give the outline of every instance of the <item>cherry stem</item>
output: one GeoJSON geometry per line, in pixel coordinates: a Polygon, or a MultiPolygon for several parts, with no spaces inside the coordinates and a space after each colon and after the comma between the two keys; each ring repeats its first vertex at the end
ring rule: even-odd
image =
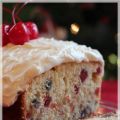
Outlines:
{"type": "Polygon", "coordinates": [[[16,15],[18,15],[26,4],[29,4],[27,3],[31,0],[28,0],[17,10],[16,15]]]}
{"type": "Polygon", "coordinates": [[[16,24],[15,17],[15,11],[18,5],[17,3],[13,9],[12,14],[12,18],[13,24],[16,24]]]}
{"type": "MultiPolygon", "coordinates": [[[[8,13],[11,14],[12,14],[12,11],[6,7],[4,6],[3,5],[3,10],[8,13]]],[[[20,21],[22,20],[16,15],[15,14],[15,18],[20,21]]]]}

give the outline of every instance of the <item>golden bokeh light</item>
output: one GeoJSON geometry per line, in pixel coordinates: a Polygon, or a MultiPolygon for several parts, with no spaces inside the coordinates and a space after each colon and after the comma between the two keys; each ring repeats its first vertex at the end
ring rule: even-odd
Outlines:
{"type": "Polygon", "coordinates": [[[79,31],[80,30],[80,26],[76,23],[72,23],[74,24],[71,24],[70,30],[72,34],[76,35],[79,31]]]}

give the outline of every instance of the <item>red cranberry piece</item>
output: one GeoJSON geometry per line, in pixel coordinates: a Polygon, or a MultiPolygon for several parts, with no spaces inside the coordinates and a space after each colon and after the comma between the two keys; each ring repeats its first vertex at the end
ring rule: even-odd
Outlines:
{"type": "Polygon", "coordinates": [[[101,69],[99,66],[96,71],[97,74],[100,74],[102,70],[101,69]]]}
{"type": "Polygon", "coordinates": [[[95,95],[99,96],[100,90],[100,88],[96,88],[95,93],[95,95]]]}
{"type": "Polygon", "coordinates": [[[70,103],[70,96],[68,95],[64,97],[66,98],[65,99],[67,103],[70,103]]]}
{"type": "Polygon", "coordinates": [[[9,42],[8,34],[10,27],[10,25],[4,24],[3,23],[2,30],[2,38],[3,36],[2,41],[2,45],[4,46],[8,44],[9,42]]]}
{"type": "Polygon", "coordinates": [[[36,24],[32,22],[28,22],[24,24],[27,26],[27,27],[29,31],[29,33],[30,39],[34,39],[38,37],[39,34],[38,29],[36,24]]]}
{"type": "Polygon", "coordinates": [[[45,107],[49,107],[49,105],[52,100],[53,99],[49,96],[46,96],[44,100],[45,101],[44,104],[45,107]]]}
{"type": "Polygon", "coordinates": [[[84,82],[88,76],[88,72],[84,69],[82,69],[80,74],[80,78],[82,82],[84,82]]]}
{"type": "Polygon", "coordinates": [[[29,32],[27,28],[23,22],[19,22],[11,28],[9,32],[9,38],[11,42],[12,43],[18,45],[22,45],[29,40],[29,32]]]}
{"type": "Polygon", "coordinates": [[[74,85],[74,88],[75,94],[78,94],[79,90],[79,87],[76,85],[74,85]]]}

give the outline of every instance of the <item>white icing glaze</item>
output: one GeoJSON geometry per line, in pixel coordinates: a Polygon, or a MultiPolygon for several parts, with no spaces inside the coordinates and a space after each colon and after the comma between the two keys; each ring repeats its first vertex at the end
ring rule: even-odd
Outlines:
{"type": "Polygon", "coordinates": [[[59,41],[52,39],[42,38],[38,38],[38,39],[30,41],[31,42],[26,43],[23,45],[17,45],[9,44],[3,48],[3,103],[5,106],[9,106],[14,103],[17,98],[17,96],[18,92],[23,91],[26,89],[29,81],[30,80],[37,75],[42,73],[52,68],[53,67],[62,63],[70,62],[93,61],[97,61],[104,65],[104,62],[102,57],[100,53],[96,50],[94,50],[89,47],[87,47],[83,45],[79,45],[74,42],[63,41],[59,41]]]}

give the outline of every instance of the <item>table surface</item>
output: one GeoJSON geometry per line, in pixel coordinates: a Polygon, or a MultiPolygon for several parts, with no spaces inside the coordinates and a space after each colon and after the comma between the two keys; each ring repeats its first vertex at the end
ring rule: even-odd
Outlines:
{"type": "Polygon", "coordinates": [[[101,101],[108,103],[108,105],[111,104],[109,105],[113,105],[113,107],[117,108],[118,102],[118,81],[116,80],[104,80],[102,84],[101,99],[101,101]]]}

